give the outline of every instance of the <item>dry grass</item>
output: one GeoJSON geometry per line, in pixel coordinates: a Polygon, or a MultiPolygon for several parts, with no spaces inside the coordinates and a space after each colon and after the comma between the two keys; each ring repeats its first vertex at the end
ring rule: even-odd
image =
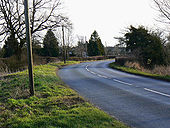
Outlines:
{"type": "MultiPolygon", "coordinates": [[[[1,76],[11,73],[25,70],[25,68],[26,70],[28,66],[27,65],[27,56],[28,55],[24,54],[21,56],[21,60],[17,60],[19,59],[15,56],[12,56],[8,58],[0,58],[0,76],[1,76]]],[[[33,55],[34,65],[38,65],[45,64],[52,62],[56,62],[60,60],[59,59],[54,57],[42,57],[35,55],[33,55]]]]}
{"type": "Polygon", "coordinates": [[[116,57],[114,56],[91,56],[89,57],[69,57],[69,60],[74,61],[88,61],[99,60],[112,59],[116,57]]]}
{"type": "Polygon", "coordinates": [[[153,74],[166,75],[170,75],[170,66],[155,66],[153,70],[151,70],[152,75],[153,74]]]}
{"type": "Polygon", "coordinates": [[[126,63],[125,61],[125,66],[131,68],[132,68],[143,71],[145,69],[137,62],[131,62],[127,61],[126,63]]]}
{"type": "Polygon", "coordinates": [[[131,62],[127,61],[125,64],[126,67],[133,68],[139,70],[143,72],[154,74],[163,75],[170,75],[170,66],[160,66],[156,65],[152,70],[147,69],[142,66],[137,62],[131,62]]]}

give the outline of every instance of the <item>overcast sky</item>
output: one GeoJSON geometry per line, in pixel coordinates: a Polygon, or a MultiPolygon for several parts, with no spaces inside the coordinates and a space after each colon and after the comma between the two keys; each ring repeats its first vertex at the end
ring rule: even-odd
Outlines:
{"type": "Polygon", "coordinates": [[[112,46],[119,42],[113,38],[121,35],[120,33],[126,28],[131,25],[137,26],[139,25],[143,25],[150,28],[155,27],[155,26],[158,22],[155,21],[155,18],[157,18],[158,13],[157,11],[153,9],[153,1],[151,0],[64,0],[64,3],[67,14],[71,20],[74,26],[74,31],[75,35],[87,36],[87,39],[89,39],[91,34],[95,30],[97,31],[103,43],[107,42],[107,46],[112,46]]]}

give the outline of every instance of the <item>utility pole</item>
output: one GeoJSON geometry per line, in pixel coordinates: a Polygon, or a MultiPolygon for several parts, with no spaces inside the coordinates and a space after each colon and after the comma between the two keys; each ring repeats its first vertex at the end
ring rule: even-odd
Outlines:
{"type": "Polygon", "coordinates": [[[25,12],[25,18],[26,30],[26,34],[27,50],[28,62],[29,78],[30,91],[30,95],[33,96],[34,94],[34,85],[33,70],[33,64],[32,49],[32,42],[31,37],[30,24],[29,13],[28,0],[24,0],[25,12]]]}
{"type": "Polygon", "coordinates": [[[104,48],[105,53],[105,57],[107,57],[107,43],[105,41],[105,50],[104,48]]]}
{"type": "Polygon", "coordinates": [[[65,43],[65,39],[64,35],[65,37],[64,32],[64,25],[62,25],[62,29],[63,41],[63,55],[64,63],[66,63],[66,54],[65,43]]]}
{"type": "Polygon", "coordinates": [[[86,59],[88,54],[87,51],[87,46],[86,35],[85,38],[85,45],[86,55],[86,59]]]}
{"type": "Polygon", "coordinates": [[[70,39],[71,33],[69,29],[68,30],[68,40],[67,38],[68,41],[66,45],[66,58],[69,59],[70,55],[69,53],[70,49],[70,39]]]}

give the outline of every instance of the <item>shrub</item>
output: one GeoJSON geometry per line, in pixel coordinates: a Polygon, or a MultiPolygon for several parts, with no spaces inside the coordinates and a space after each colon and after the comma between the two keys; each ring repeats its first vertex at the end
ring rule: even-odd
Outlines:
{"type": "MultiPolygon", "coordinates": [[[[10,73],[24,70],[28,67],[27,55],[25,54],[23,54],[22,53],[21,58],[19,61],[17,56],[12,56],[8,58],[0,58],[0,75],[2,75],[6,73],[10,73]]],[[[34,54],[33,57],[34,65],[46,64],[52,62],[58,62],[59,60],[58,58],[54,57],[41,57],[34,54]]]]}
{"type": "Polygon", "coordinates": [[[125,61],[125,66],[128,67],[140,70],[141,70],[145,69],[137,62],[131,62],[127,61],[126,63],[125,61]]]}
{"type": "Polygon", "coordinates": [[[115,58],[115,56],[94,56],[90,57],[85,57],[87,58],[79,57],[69,57],[69,60],[74,61],[84,61],[97,60],[111,59],[115,58]]]}
{"type": "Polygon", "coordinates": [[[153,67],[155,68],[151,69],[147,69],[142,66],[137,62],[131,62],[127,61],[124,66],[135,69],[139,70],[143,72],[154,74],[162,75],[166,76],[170,76],[170,66],[161,66],[157,65],[153,67]]]}
{"type": "Polygon", "coordinates": [[[170,66],[155,66],[153,70],[151,70],[151,73],[154,74],[165,75],[169,75],[170,77],[170,66]]]}
{"type": "Polygon", "coordinates": [[[124,66],[126,62],[134,62],[138,61],[134,58],[126,57],[116,57],[115,59],[115,63],[119,65],[124,66]]]}

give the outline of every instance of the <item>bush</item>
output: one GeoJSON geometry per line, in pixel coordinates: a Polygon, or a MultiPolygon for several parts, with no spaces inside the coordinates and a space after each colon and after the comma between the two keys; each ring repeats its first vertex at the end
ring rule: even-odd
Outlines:
{"type": "Polygon", "coordinates": [[[69,60],[74,61],[85,61],[98,60],[112,59],[116,58],[114,57],[116,56],[105,56],[107,57],[103,56],[94,56],[85,58],[81,57],[69,57],[69,60]]]}
{"type": "MultiPolygon", "coordinates": [[[[137,28],[130,26],[127,31],[124,35],[123,37],[119,38],[119,41],[124,44],[129,55],[133,56],[137,58],[139,63],[145,67],[148,68],[153,68],[155,64],[156,65],[166,65],[167,63],[167,57],[164,48],[164,42],[162,38],[161,37],[160,33],[153,31],[153,30],[151,31],[142,26],[140,26],[137,28]]],[[[121,64],[124,63],[123,61],[121,64]]]]}
{"type": "MultiPolygon", "coordinates": [[[[8,58],[0,58],[0,75],[4,74],[5,73],[10,73],[20,71],[27,69],[28,65],[27,55],[26,54],[22,54],[21,58],[19,61],[17,56],[12,56],[8,58]]],[[[54,57],[41,57],[37,55],[34,54],[33,57],[33,62],[34,60],[33,64],[35,65],[46,64],[52,62],[58,62],[59,60],[58,58],[54,57]]]]}
{"type": "Polygon", "coordinates": [[[153,74],[165,75],[169,76],[168,75],[170,76],[170,66],[155,66],[153,70],[151,70],[152,75],[153,74]]]}
{"type": "Polygon", "coordinates": [[[143,67],[137,62],[131,62],[127,61],[125,64],[126,67],[135,68],[133,69],[143,70],[143,67]]]}
{"type": "Polygon", "coordinates": [[[153,69],[147,69],[139,64],[139,62],[131,62],[127,61],[124,66],[129,67],[127,68],[132,68],[136,70],[136,69],[140,71],[152,74],[164,75],[165,76],[170,76],[170,66],[163,66],[155,65],[153,69]]]}
{"type": "Polygon", "coordinates": [[[124,66],[126,62],[134,62],[138,61],[134,58],[126,57],[116,57],[115,59],[115,63],[119,65],[124,66]]]}

